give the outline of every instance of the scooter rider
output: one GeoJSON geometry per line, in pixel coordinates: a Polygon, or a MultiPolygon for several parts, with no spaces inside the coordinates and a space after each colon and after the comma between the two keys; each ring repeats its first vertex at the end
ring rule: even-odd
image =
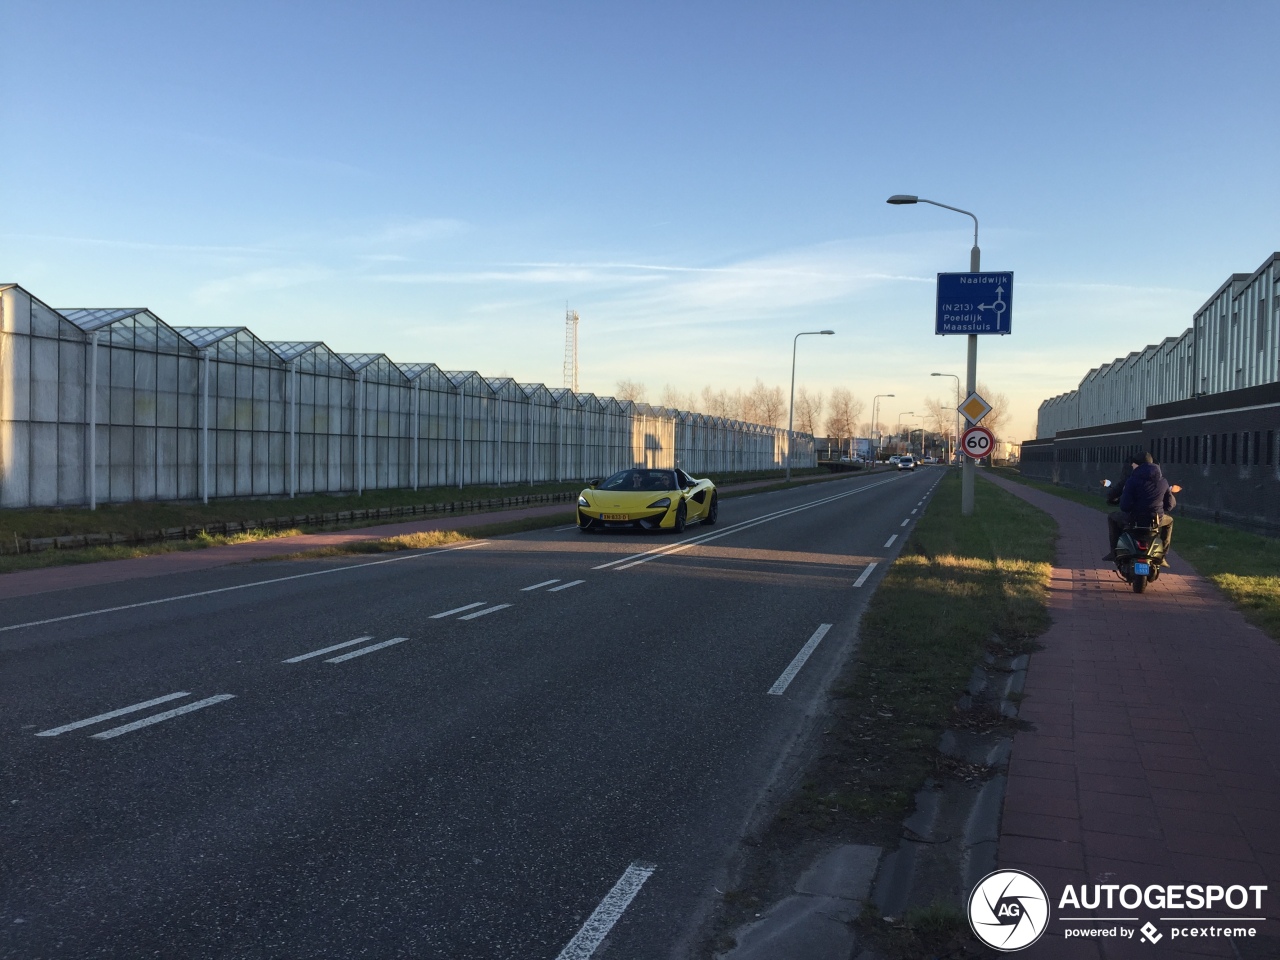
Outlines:
{"type": "Polygon", "coordinates": [[[1114,562],[1117,544],[1121,533],[1134,520],[1155,519],[1166,551],[1170,547],[1173,521],[1168,512],[1176,506],[1173,490],[1155,463],[1150,453],[1141,455],[1139,464],[1125,482],[1119,498],[1119,509],[1108,516],[1108,528],[1110,540],[1110,552],[1102,560],[1114,562]]]}

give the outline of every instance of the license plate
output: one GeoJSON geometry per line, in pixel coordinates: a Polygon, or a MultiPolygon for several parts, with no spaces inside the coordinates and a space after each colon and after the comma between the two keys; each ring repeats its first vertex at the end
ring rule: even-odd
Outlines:
{"type": "Polygon", "coordinates": [[[617,514],[603,513],[600,518],[605,521],[625,521],[629,519],[628,514],[617,514]]]}
{"type": "Polygon", "coordinates": [[[1134,563],[1134,571],[1135,575],[1150,575],[1150,567],[1149,563],[1139,562],[1134,563]]]}

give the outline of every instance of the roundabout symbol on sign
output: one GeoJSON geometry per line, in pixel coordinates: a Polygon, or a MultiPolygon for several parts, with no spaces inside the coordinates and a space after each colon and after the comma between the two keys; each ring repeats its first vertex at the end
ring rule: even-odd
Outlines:
{"type": "Polygon", "coordinates": [[[994,436],[986,427],[974,426],[964,432],[961,438],[961,448],[965,454],[976,460],[987,456],[991,453],[994,446],[994,436]]]}

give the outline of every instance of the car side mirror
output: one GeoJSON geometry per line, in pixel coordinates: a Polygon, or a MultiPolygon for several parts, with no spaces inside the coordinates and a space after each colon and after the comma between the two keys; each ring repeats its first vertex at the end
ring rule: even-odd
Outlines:
{"type": "Polygon", "coordinates": [[[586,481],[590,488],[594,489],[597,488],[602,481],[599,477],[594,479],[589,479],[586,481]]]}

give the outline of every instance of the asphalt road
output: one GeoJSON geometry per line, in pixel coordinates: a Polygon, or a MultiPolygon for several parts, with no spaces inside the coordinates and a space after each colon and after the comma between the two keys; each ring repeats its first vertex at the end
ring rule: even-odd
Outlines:
{"type": "Polygon", "coordinates": [[[927,468],[912,475],[880,474],[723,501],[716,527],[691,527],[682,537],[547,530],[452,549],[379,558],[257,563],[0,602],[0,957],[469,958],[664,958],[686,956],[726,862],[754,808],[807,731],[823,689],[851,648],[858,614],[941,472],[927,468]]]}

